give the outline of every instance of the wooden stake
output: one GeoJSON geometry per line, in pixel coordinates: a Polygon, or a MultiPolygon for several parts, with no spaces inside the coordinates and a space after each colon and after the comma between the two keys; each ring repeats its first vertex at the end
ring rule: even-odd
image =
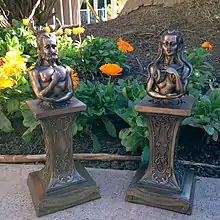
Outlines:
{"type": "MultiPolygon", "coordinates": [[[[102,154],[91,154],[87,153],[89,154],[73,154],[73,158],[76,160],[94,160],[111,161],[115,161],[113,160],[120,161],[134,161],[139,160],[142,158],[139,156],[128,156],[120,155],[102,154]]],[[[44,154],[40,154],[42,155],[0,155],[0,163],[25,163],[44,162],[46,159],[46,155],[44,154]]]]}

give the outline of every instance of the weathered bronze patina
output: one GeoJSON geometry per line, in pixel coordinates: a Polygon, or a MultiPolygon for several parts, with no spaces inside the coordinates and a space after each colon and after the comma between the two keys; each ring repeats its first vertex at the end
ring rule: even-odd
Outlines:
{"type": "Polygon", "coordinates": [[[68,102],[72,97],[73,95],[73,87],[71,77],[71,68],[63,66],[60,61],[57,54],[56,47],[57,43],[56,36],[54,32],[49,34],[43,33],[45,32],[35,30],[37,37],[38,55],[38,59],[35,68],[30,71],[29,74],[30,81],[34,92],[38,99],[40,99],[43,103],[41,104],[48,106],[54,106],[61,105],[68,102]]]}
{"type": "Polygon", "coordinates": [[[175,31],[166,31],[161,36],[160,42],[161,46],[160,50],[160,54],[156,60],[150,64],[148,70],[150,75],[148,81],[147,89],[148,95],[139,103],[135,107],[136,111],[143,115],[147,122],[150,136],[150,155],[148,167],[144,166],[138,170],[126,194],[126,200],[131,202],[149,205],[166,209],[186,214],[191,214],[192,208],[195,185],[195,175],[193,170],[186,170],[176,161],[174,152],[178,137],[179,128],[183,119],[191,114],[191,111],[194,100],[192,96],[184,96],[189,77],[191,73],[191,65],[184,59],[182,54],[183,44],[183,40],[180,33],[175,31]]]}
{"type": "Polygon", "coordinates": [[[38,43],[39,58],[36,67],[30,73],[30,78],[33,89],[38,99],[27,102],[28,107],[36,118],[40,121],[43,132],[46,152],[46,164],[44,168],[36,172],[30,173],[28,177],[28,183],[37,216],[41,216],[96,199],[100,198],[99,189],[84,167],[79,163],[74,164],[73,157],[72,126],[78,112],[86,110],[86,105],[73,97],[73,87],[70,75],[70,68],[62,66],[58,58],[56,51],[56,40],[53,34],[38,33],[37,37],[38,43]]]}
{"type": "Polygon", "coordinates": [[[147,90],[148,95],[155,99],[159,100],[179,98],[183,96],[186,92],[186,88],[188,83],[188,79],[191,75],[192,69],[191,65],[188,63],[184,57],[183,44],[183,38],[180,32],[176,31],[169,31],[169,30],[162,33],[160,37],[159,47],[159,51],[158,55],[154,61],[148,66],[147,71],[148,71],[147,90]]]}

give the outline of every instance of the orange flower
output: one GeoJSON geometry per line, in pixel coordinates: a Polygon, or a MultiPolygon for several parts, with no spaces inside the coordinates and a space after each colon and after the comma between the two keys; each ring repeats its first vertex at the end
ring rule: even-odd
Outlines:
{"type": "Polygon", "coordinates": [[[71,76],[74,88],[76,88],[79,82],[79,78],[77,72],[76,73],[73,69],[71,75],[71,76]]]}
{"type": "Polygon", "coordinates": [[[207,50],[208,51],[212,51],[213,50],[213,46],[210,42],[206,41],[202,43],[201,46],[203,48],[207,50]]]}
{"type": "Polygon", "coordinates": [[[129,44],[130,43],[126,41],[121,38],[119,38],[119,41],[118,39],[117,44],[119,48],[122,52],[132,52],[134,50],[133,46],[129,44]]]}
{"type": "Polygon", "coordinates": [[[11,24],[10,23],[6,23],[5,27],[9,28],[10,26],[11,28],[11,24]]]}
{"type": "Polygon", "coordinates": [[[103,74],[105,74],[111,76],[117,76],[122,74],[119,74],[123,71],[123,67],[122,69],[119,65],[115,64],[105,64],[103,65],[99,68],[103,74]]]}

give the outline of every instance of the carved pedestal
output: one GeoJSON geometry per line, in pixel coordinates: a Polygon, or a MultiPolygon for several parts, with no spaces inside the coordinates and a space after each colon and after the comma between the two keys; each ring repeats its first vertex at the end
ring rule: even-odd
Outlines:
{"type": "Polygon", "coordinates": [[[73,160],[72,139],[72,125],[78,112],[85,110],[86,106],[81,102],[75,98],[71,98],[71,102],[68,106],[51,109],[45,109],[40,106],[38,100],[30,101],[26,102],[35,117],[39,119],[43,130],[46,153],[46,164],[44,168],[36,172],[30,173],[28,177],[28,184],[36,212],[37,216],[42,216],[54,212],[92,200],[100,198],[99,189],[84,167],[79,163],[75,164],[73,160]]]}
{"type": "Polygon", "coordinates": [[[191,114],[191,110],[193,102],[193,97],[187,96],[179,100],[173,101],[167,104],[155,103],[147,95],[139,104],[135,106],[136,111],[141,113],[145,118],[148,125],[150,136],[150,157],[148,167],[143,167],[138,170],[129,187],[126,193],[126,200],[132,202],[153,206],[170,210],[186,214],[191,214],[192,208],[195,185],[195,176],[193,170],[185,170],[181,168],[177,161],[175,161],[174,152],[179,129],[182,120],[191,114]]]}

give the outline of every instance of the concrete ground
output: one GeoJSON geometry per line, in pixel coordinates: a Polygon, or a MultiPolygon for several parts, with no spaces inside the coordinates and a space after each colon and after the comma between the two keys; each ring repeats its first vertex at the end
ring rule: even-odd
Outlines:
{"type": "MultiPolygon", "coordinates": [[[[194,202],[193,212],[192,216],[188,216],[168,211],[141,205],[132,204],[124,201],[125,192],[135,172],[129,171],[108,170],[96,169],[88,169],[90,173],[100,187],[102,199],[97,200],[46,216],[39,218],[43,220],[124,220],[220,220],[220,179],[201,178],[197,178],[196,190],[194,202]]],[[[39,169],[43,166],[39,165],[6,165],[0,164],[0,220],[37,220],[32,202],[26,182],[26,180],[28,173],[39,169]]]]}

